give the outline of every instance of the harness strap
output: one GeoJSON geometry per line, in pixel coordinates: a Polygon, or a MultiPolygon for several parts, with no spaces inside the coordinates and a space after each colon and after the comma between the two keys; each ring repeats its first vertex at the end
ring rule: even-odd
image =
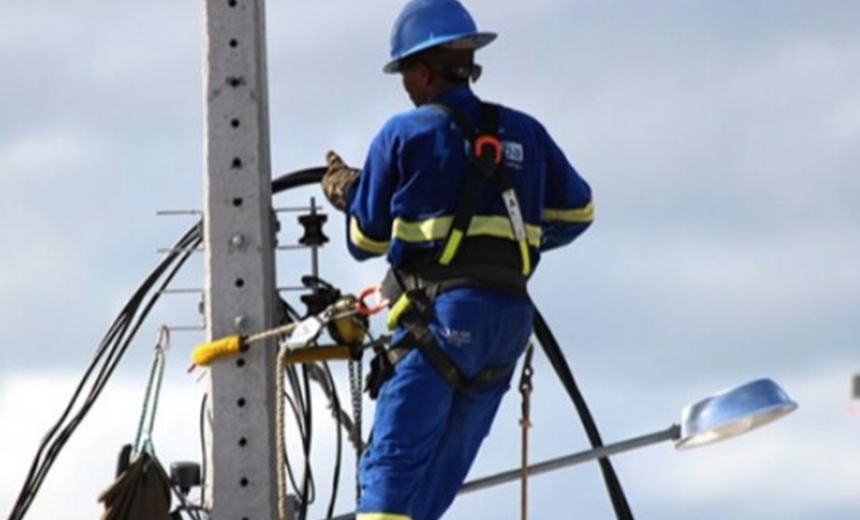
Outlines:
{"type": "Polygon", "coordinates": [[[427,293],[419,289],[415,289],[404,293],[401,299],[409,302],[399,314],[397,322],[408,332],[398,342],[391,346],[388,352],[388,359],[393,366],[407,353],[409,348],[417,347],[423,356],[434,368],[451,386],[460,391],[467,392],[477,384],[494,382],[510,377],[516,365],[501,367],[497,366],[484,368],[471,377],[467,377],[440,347],[428,326],[428,321],[432,306],[432,302],[427,293]]]}
{"type": "Polygon", "coordinates": [[[531,271],[531,262],[525,226],[521,210],[512,179],[504,166],[504,152],[502,144],[497,137],[499,128],[499,105],[481,102],[480,107],[480,120],[478,129],[474,128],[464,116],[449,106],[437,103],[432,104],[447,114],[464,136],[469,146],[468,158],[472,168],[461,195],[449,230],[443,246],[439,251],[438,262],[443,266],[451,263],[467,233],[480,194],[487,180],[493,180],[497,186],[505,205],[514,238],[518,245],[521,261],[521,274],[527,277],[531,271]]]}
{"type": "Polygon", "coordinates": [[[458,277],[440,281],[429,281],[419,276],[396,271],[389,268],[381,285],[380,290],[384,299],[391,302],[386,326],[392,331],[406,311],[415,300],[420,300],[428,309],[425,316],[429,316],[429,308],[439,293],[459,287],[497,287],[495,283],[488,283],[469,277],[458,277]]]}

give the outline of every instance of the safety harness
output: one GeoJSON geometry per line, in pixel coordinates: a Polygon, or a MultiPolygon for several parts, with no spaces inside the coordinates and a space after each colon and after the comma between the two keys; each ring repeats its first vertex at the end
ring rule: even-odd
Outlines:
{"type": "Polygon", "coordinates": [[[531,261],[523,217],[511,177],[504,167],[504,149],[497,136],[499,106],[481,102],[479,127],[475,130],[466,118],[447,105],[437,104],[432,105],[443,111],[464,135],[471,170],[458,202],[449,230],[441,248],[431,253],[418,253],[402,267],[389,270],[382,285],[382,292],[392,304],[388,319],[389,329],[401,325],[406,333],[386,351],[378,353],[371,363],[371,372],[368,379],[368,390],[372,398],[376,397],[380,386],[390,375],[394,365],[413,347],[417,347],[433,367],[456,389],[466,392],[477,383],[499,381],[512,373],[514,366],[496,366],[486,367],[468,378],[439,346],[428,326],[435,298],[439,293],[458,287],[481,287],[527,297],[526,282],[531,270],[531,261]],[[478,202],[488,182],[494,183],[504,202],[514,241],[504,238],[468,236],[468,230],[478,202]]]}
{"type": "Polygon", "coordinates": [[[461,195],[454,217],[443,247],[439,251],[438,262],[442,265],[450,265],[462,242],[467,233],[475,208],[485,184],[489,180],[495,182],[505,204],[514,238],[519,250],[523,277],[527,277],[531,270],[531,263],[523,217],[511,177],[504,167],[504,148],[498,137],[498,122],[499,106],[481,102],[480,109],[480,131],[475,131],[464,117],[447,105],[438,104],[434,105],[444,111],[466,137],[469,152],[468,156],[472,172],[461,195]]]}

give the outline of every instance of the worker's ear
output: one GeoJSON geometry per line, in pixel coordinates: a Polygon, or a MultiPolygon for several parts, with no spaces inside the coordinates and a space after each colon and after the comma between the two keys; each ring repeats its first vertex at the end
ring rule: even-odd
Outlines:
{"type": "Polygon", "coordinates": [[[436,77],[436,73],[434,69],[428,64],[422,61],[417,64],[417,67],[419,67],[419,72],[418,70],[420,84],[426,87],[432,85],[436,77]]]}

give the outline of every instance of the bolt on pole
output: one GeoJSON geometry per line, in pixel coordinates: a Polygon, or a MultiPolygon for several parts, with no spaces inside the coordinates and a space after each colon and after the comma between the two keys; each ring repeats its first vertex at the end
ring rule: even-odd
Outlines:
{"type": "MultiPolygon", "coordinates": [[[[204,117],[205,121],[204,168],[204,309],[207,341],[230,335],[258,332],[273,327],[276,292],[267,87],[264,0],[204,0],[204,117]]],[[[275,375],[276,349],[263,345],[213,364],[209,370],[206,439],[207,452],[205,492],[213,520],[277,519],[277,472],[275,408],[275,375]]]]}

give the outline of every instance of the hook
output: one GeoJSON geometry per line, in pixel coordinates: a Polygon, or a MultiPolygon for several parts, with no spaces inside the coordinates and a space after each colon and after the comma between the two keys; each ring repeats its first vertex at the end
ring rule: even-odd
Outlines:
{"type": "Polygon", "coordinates": [[[166,325],[162,325],[158,330],[157,335],[155,347],[154,347],[156,351],[166,351],[170,349],[170,329],[166,325]]]}

